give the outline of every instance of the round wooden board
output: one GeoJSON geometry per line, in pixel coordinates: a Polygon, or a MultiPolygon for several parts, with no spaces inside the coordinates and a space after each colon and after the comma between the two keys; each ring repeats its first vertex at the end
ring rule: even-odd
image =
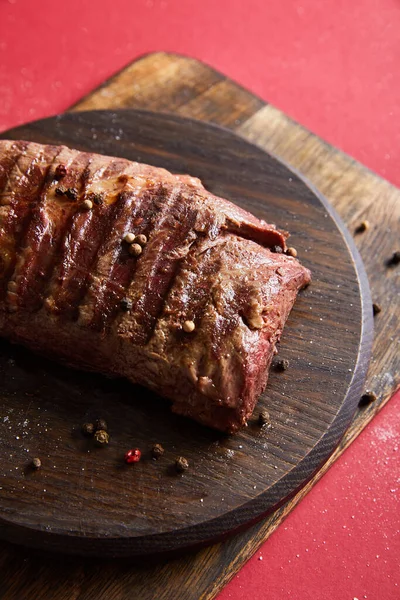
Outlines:
{"type": "Polygon", "coordinates": [[[291,232],[290,243],[298,249],[300,260],[313,271],[313,284],[300,294],[281,338],[280,357],[290,360],[290,368],[282,373],[271,370],[270,381],[247,428],[235,436],[226,436],[170,413],[168,402],[126,382],[70,370],[2,341],[0,345],[0,534],[3,538],[37,547],[87,555],[116,556],[139,556],[175,551],[211,542],[252,522],[276,508],[303,486],[334,450],[351,419],[362,390],[372,342],[372,310],[367,280],[358,254],[343,224],[326,201],[294,172],[272,156],[229,131],[200,122],[159,113],[127,110],[74,113],[38,121],[4,133],[0,137],[66,145],[79,149],[128,158],[200,177],[207,189],[229,199],[258,216],[291,232]],[[108,448],[96,448],[80,433],[80,425],[101,416],[108,421],[111,438],[108,448]],[[136,446],[142,449],[143,461],[133,466],[124,465],[124,451],[136,446]],[[172,467],[176,455],[187,456],[191,469],[179,476],[172,467]],[[161,442],[167,452],[158,462],[151,459],[149,451],[154,442],[161,442]],[[256,418],[261,408],[269,411],[272,425],[260,428],[256,418]],[[42,470],[32,471],[28,464],[35,455],[42,459],[42,470]]]}

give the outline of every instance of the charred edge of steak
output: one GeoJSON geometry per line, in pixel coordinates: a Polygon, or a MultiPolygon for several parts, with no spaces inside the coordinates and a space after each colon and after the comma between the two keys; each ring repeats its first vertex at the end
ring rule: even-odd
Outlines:
{"type": "MultiPolygon", "coordinates": [[[[53,277],[49,287],[46,305],[48,309],[76,320],[79,315],[79,305],[84,297],[90,283],[90,274],[95,267],[99,252],[109,238],[113,228],[115,218],[114,216],[118,209],[117,203],[106,203],[102,202],[92,211],[85,211],[77,210],[72,217],[70,230],[66,232],[60,248],[60,257],[58,266],[53,272],[53,277]]],[[[93,172],[89,174],[81,191],[81,199],[88,195],[88,186],[98,177],[98,173],[104,169],[104,163],[100,163],[93,172]]],[[[102,175],[104,179],[104,170],[102,175]]]]}
{"type": "MultiPolygon", "coordinates": [[[[77,210],[75,201],[66,202],[62,200],[54,201],[52,183],[43,192],[41,201],[33,211],[31,222],[24,240],[24,246],[25,259],[16,278],[18,285],[18,302],[28,310],[33,311],[40,309],[46,295],[48,285],[59,262],[61,245],[65,236],[69,234],[72,216],[77,210]]],[[[76,188],[80,194],[84,180],[87,176],[87,169],[90,159],[90,155],[79,153],[73,161],[66,177],[67,188],[76,188]]],[[[52,169],[52,176],[54,184],[54,169],[52,169]]]]}
{"type": "MultiPolygon", "coordinates": [[[[9,210],[8,217],[4,225],[4,231],[11,244],[9,248],[9,258],[6,271],[2,274],[2,286],[0,283],[0,299],[4,298],[4,294],[7,287],[12,279],[15,283],[17,292],[11,300],[16,303],[19,294],[17,282],[17,275],[16,270],[18,266],[19,260],[26,247],[26,237],[30,227],[35,207],[41,202],[43,192],[50,183],[52,179],[50,172],[54,161],[60,151],[60,147],[46,146],[43,153],[42,158],[46,159],[46,154],[50,149],[49,158],[49,164],[44,163],[44,166],[40,168],[36,166],[37,159],[33,156],[26,170],[26,175],[18,176],[20,182],[23,178],[23,183],[22,187],[17,185],[15,187],[9,210]],[[34,168],[35,174],[35,178],[29,178],[29,174],[34,168]]],[[[20,154],[15,164],[17,166],[19,160],[29,148],[30,144],[26,144],[24,152],[20,154]]]]}

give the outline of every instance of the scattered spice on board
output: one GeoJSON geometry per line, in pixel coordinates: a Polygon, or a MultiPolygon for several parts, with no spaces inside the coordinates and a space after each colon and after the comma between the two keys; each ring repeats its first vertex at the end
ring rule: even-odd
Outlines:
{"type": "Polygon", "coordinates": [[[366,391],[362,396],[359,402],[359,407],[363,407],[368,405],[376,401],[377,397],[375,393],[371,391],[366,391]]]}
{"type": "Polygon", "coordinates": [[[82,433],[86,436],[93,436],[95,429],[94,424],[92,423],[87,422],[82,425],[82,433]]]}
{"type": "Polygon", "coordinates": [[[289,360],[285,359],[280,359],[276,361],[275,361],[274,365],[276,370],[279,371],[284,371],[288,369],[289,367],[289,360]]]}
{"type": "Polygon", "coordinates": [[[109,435],[106,430],[102,430],[101,429],[96,431],[94,435],[94,439],[97,445],[101,447],[107,445],[109,442],[109,435]]]}
{"type": "Polygon", "coordinates": [[[259,413],[258,421],[260,425],[263,425],[270,424],[270,416],[268,412],[264,410],[259,413]]]}
{"type": "Polygon", "coordinates": [[[42,465],[41,460],[40,458],[36,457],[32,459],[32,467],[36,470],[40,469],[42,465]]]}
{"type": "Polygon", "coordinates": [[[364,220],[356,227],[355,232],[357,234],[365,232],[369,227],[370,226],[368,221],[366,220],[364,220]]]}
{"type": "Polygon", "coordinates": [[[398,266],[396,265],[400,264],[400,251],[395,251],[391,257],[387,262],[387,265],[390,266],[398,266]]]}
{"type": "Polygon", "coordinates": [[[183,324],[182,326],[183,330],[187,333],[191,333],[192,332],[195,330],[195,324],[194,322],[190,320],[186,320],[183,324]]]}
{"type": "Polygon", "coordinates": [[[379,304],[375,303],[373,303],[373,315],[375,316],[381,312],[382,310],[381,306],[379,304]]]}
{"type": "Polygon", "coordinates": [[[175,468],[178,473],[182,473],[189,468],[189,463],[186,458],[185,458],[181,456],[177,458],[175,462],[175,468]]]}
{"type": "Polygon", "coordinates": [[[125,462],[128,464],[133,464],[139,462],[141,458],[141,451],[137,448],[129,450],[125,453],[124,458],[125,462]]]}
{"type": "Polygon", "coordinates": [[[152,456],[154,459],[158,459],[163,455],[165,451],[162,445],[157,443],[153,445],[152,450],[152,456]]]}
{"type": "Polygon", "coordinates": [[[96,420],[95,425],[95,429],[98,430],[108,431],[108,425],[104,418],[100,418],[96,420]]]}

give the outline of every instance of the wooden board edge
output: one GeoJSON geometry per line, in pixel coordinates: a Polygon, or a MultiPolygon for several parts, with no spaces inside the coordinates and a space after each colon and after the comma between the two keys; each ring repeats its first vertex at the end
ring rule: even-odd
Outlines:
{"type": "MultiPolygon", "coordinates": [[[[321,468],[314,476],[297,494],[265,520],[249,530],[246,542],[243,547],[236,555],[234,560],[230,565],[229,571],[225,569],[220,577],[215,580],[209,590],[198,596],[198,600],[213,600],[220,591],[231,581],[244,565],[270,537],[302,500],[323,477],[328,471],[335,461],[339,459],[363,430],[374,418],[379,411],[388,403],[392,395],[382,400],[378,411],[371,406],[369,409],[359,409],[356,413],[352,422],[335,451],[321,468]]],[[[394,393],[400,393],[400,384],[394,393]]]]}
{"type": "MultiPolygon", "coordinates": [[[[238,551],[232,560],[228,559],[221,574],[217,574],[214,581],[204,593],[200,592],[196,597],[205,600],[212,598],[218,593],[269,536],[316,483],[320,480],[330,467],[343,453],[374,417],[387,403],[392,396],[391,393],[378,399],[378,401],[365,407],[358,409],[350,426],[337,449],[321,469],[299,493],[264,521],[253,527],[247,537],[242,533],[237,544],[238,551]]],[[[360,171],[360,177],[365,172],[370,180],[371,185],[375,182],[385,185],[391,185],[384,179],[342,151],[337,149],[314,134],[309,134],[326,146],[326,152],[330,151],[351,162],[353,168],[360,171]]],[[[289,120],[300,129],[309,132],[304,127],[282,113],[285,118],[289,120]]],[[[210,553],[218,553],[218,546],[210,548],[210,553]]],[[[235,548],[233,539],[230,545],[232,555],[235,548]]],[[[99,88],[89,94],[94,95],[99,88]]],[[[159,53],[150,53],[146,56],[159,53]]],[[[218,561],[217,557],[214,562],[218,561]]]]}
{"type": "MultiPolygon", "coordinates": [[[[189,63],[198,64],[208,69],[221,79],[219,81],[227,81],[237,88],[259,101],[262,106],[250,116],[244,120],[236,127],[226,127],[231,129],[247,140],[246,132],[242,132],[247,121],[248,121],[265,108],[270,108],[281,115],[293,125],[321,143],[327,150],[339,155],[348,162],[355,168],[360,169],[370,176],[379,181],[392,186],[393,185],[384,178],[365,165],[354,158],[344,151],[336,147],[323,138],[314,133],[290,116],[286,114],[278,108],[245,87],[230,77],[224,74],[207,62],[191,56],[176,52],[168,51],[150,51],[139,55],[134,59],[122,67],[93,90],[71,105],[65,112],[78,112],[87,110],[85,107],[87,100],[95,96],[102,90],[114,82],[125,71],[135,66],[143,60],[151,59],[155,59],[160,56],[183,60],[189,63]]],[[[159,111],[172,114],[176,114],[176,111],[159,111]]],[[[110,108],[106,102],[103,109],[110,108]]],[[[180,106],[184,106],[187,103],[183,102],[180,106]]],[[[204,120],[204,122],[213,123],[213,121],[208,121],[204,120]]],[[[118,110],[118,108],[111,108],[111,110],[118,110]]],[[[254,143],[250,138],[250,143],[254,143]]]]}
{"type": "MultiPolygon", "coordinates": [[[[343,221],[326,199],[301,173],[279,158],[273,156],[273,159],[282,164],[316,196],[333,219],[339,232],[346,244],[358,278],[362,311],[362,324],[356,364],[352,379],[339,411],[331,425],[307,456],[277,483],[282,487],[286,487],[291,490],[282,502],[287,503],[287,499],[296,495],[329,458],[334,451],[348,426],[356,409],[366,376],[372,346],[373,326],[369,285],[363,264],[357,249],[343,221]],[[319,454],[326,454],[321,462],[319,454]]],[[[235,514],[235,528],[227,527],[226,523],[232,513],[227,513],[224,518],[217,518],[210,522],[213,530],[209,540],[205,540],[198,532],[204,530],[204,525],[187,527],[175,533],[172,540],[164,534],[152,536],[151,546],[156,548],[155,552],[149,550],[147,542],[133,551],[128,540],[122,539],[119,545],[112,539],[103,539],[102,543],[104,556],[129,556],[162,554],[185,550],[186,546],[181,542],[184,537],[190,540],[190,550],[214,543],[219,539],[223,539],[259,520],[264,516],[279,509],[280,503],[275,503],[273,507],[265,509],[265,497],[260,497],[242,506],[235,514]]],[[[24,540],[29,539],[32,547],[42,548],[47,546],[36,542],[34,532],[29,536],[29,529],[13,527],[12,536],[8,535],[8,524],[2,523],[4,539],[24,540]]],[[[79,553],[88,556],[97,556],[98,552],[92,548],[90,537],[81,541],[79,553]]],[[[58,534],[50,534],[47,541],[48,551],[61,546],[58,534]]],[[[211,128],[224,131],[231,136],[239,136],[230,130],[214,124],[206,124],[211,128]]],[[[179,119],[204,126],[204,121],[174,116],[179,119]]],[[[257,148],[256,144],[243,139],[243,143],[257,148]]],[[[154,111],[135,110],[134,112],[150,114],[154,111]]],[[[262,148],[258,147],[260,152],[270,154],[262,148]]],[[[12,137],[15,130],[10,130],[12,137]]],[[[123,109],[129,112],[132,109],[123,109]]]]}
{"type": "MultiPolygon", "coordinates": [[[[171,114],[176,114],[187,105],[201,97],[215,87],[228,82],[251,106],[248,110],[249,114],[239,121],[241,125],[249,118],[258,112],[258,110],[269,104],[261,98],[207,63],[198,59],[180,53],[157,51],[142,54],[125,65],[96,88],[69,107],[65,112],[79,112],[87,110],[102,109],[117,110],[121,108],[132,108],[150,110],[155,109],[143,104],[143,101],[132,92],[128,104],[119,107],[114,104],[110,94],[103,95],[102,91],[107,88],[111,88],[118,83],[118,79],[126,73],[142,67],[145,62],[169,59],[172,63],[178,61],[185,65],[199,69],[213,77],[214,81],[199,93],[192,96],[190,94],[178,101],[174,101],[174,108],[157,108],[157,112],[165,112],[171,114]],[[101,106],[92,106],[94,98],[101,106]]],[[[234,130],[235,126],[227,128],[234,130]]],[[[185,114],[181,116],[192,116],[185,114]]],[[[189,84],[188,91],[191,89],[189,84]]]]}

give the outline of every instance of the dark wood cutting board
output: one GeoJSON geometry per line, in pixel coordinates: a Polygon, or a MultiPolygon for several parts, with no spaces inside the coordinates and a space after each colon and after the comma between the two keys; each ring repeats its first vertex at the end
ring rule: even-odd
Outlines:
{"type": "MultiPolygon", "coordinates": [[[[366,215],[374,224],[369,233],[358,238],[375,296],[387,300],[387,309],[379,317],[370,380],[381,393],[375,405],[360,408],[340,447],[312,480],[292,499],[263,522],[235,536],[228,541],[179,559],[144,565],[71,559],[63,564],[19,548],[4,545],[0,558],[1,573],[0,592],[3,598],[25,597],[45,598],[50,585],[53,598],[177,598],[211,598],[275,528],[282,519],[388,398],[396,385],[398,366],[393,348],[385,342],[383,330],[386,323],[396,326],[396,311],[391,309],[390,299],[395,297],[393,286],[394,271],[386,269],[385,262],[396,240],[381,235],[398,208],[399,192],[343,155],[325,145],[272,107],[263,105],[261,101],[211,69],[193,60],[165,54],[148,55],[131,65],[78,105],[74,110],[99,108],[130,107],[166,110],[223,124],[275,152],[311,178],[336,206],[352,230],[360,218],[366,215]],[[378,210],[373,200],[379,194],[386,211],[378,210]]],[[[285,336],[295,331],[309,298],[311,288],[302,297],[291,318],[285,336]]],[[[273,372],[271,388],[287,387],[290,371],[283,374],[286,382],[273,372]]],[[[24,368],[23,352],[17,359],[23,361],[18,365],[11,364],[9,368],[24,368]]],[[[305,251],[304,240],[300,236],[297,246],[305,251]]],[[[282,339],[282,349],[292,352],[282,339]]],[[[294,432],[293,423],[289,428],[290,434],[294,432]]],[[[77,454],[73,448],[74,461],[77,454]]]]}
{"type": "Polygon", "coordinates": [[[168,552],[212,542],[270,512],[301,488],[333,451],[352,417],[363,387],[372,340],[372,306],[366,277],[360,258],[344,227],[325,200],[276,158],[227,130],[190,119],[145,111],[124,110],[81,112],[38,121],[5,133],[5,137],[67,146],[138,161],[199,177],[208,189],[288,231],[303,263],[312,270],[313,284],[301,293],[282,337],[280,357],[290,361],[287,373],[272,372],[267,390],[260,399],[255,416],[247,428],[235,436],[225,436],[171,414],[166,402],[123,381],[113,381],[63,368],[2,342],[1,348],[2,371],[0,413],[3,417],[0,451],[4,470],[0,500],[1,534],[11,540],[74,553],[117,556],[168,552]],[[107,419],[112,443],[106,448],[97,448],[80,433],[80,425],[97,417],[107,419]],[[122,457],[131,446],[141,448],[143,460],[134,467],[125,465],[122,457]],[[172,468],[176,454],[188,458],[191,468],[183,475],[177,475],[172,468]],[[153,443],[161,442],[166,451],[164,458],[154,462],[149,454],[153,443]],[[261,409],[269,410],[271,425],[260,427],[256,418],[261,409]],[[33,455],[42,458],[40,473],[28,469],[33,455]]]}

